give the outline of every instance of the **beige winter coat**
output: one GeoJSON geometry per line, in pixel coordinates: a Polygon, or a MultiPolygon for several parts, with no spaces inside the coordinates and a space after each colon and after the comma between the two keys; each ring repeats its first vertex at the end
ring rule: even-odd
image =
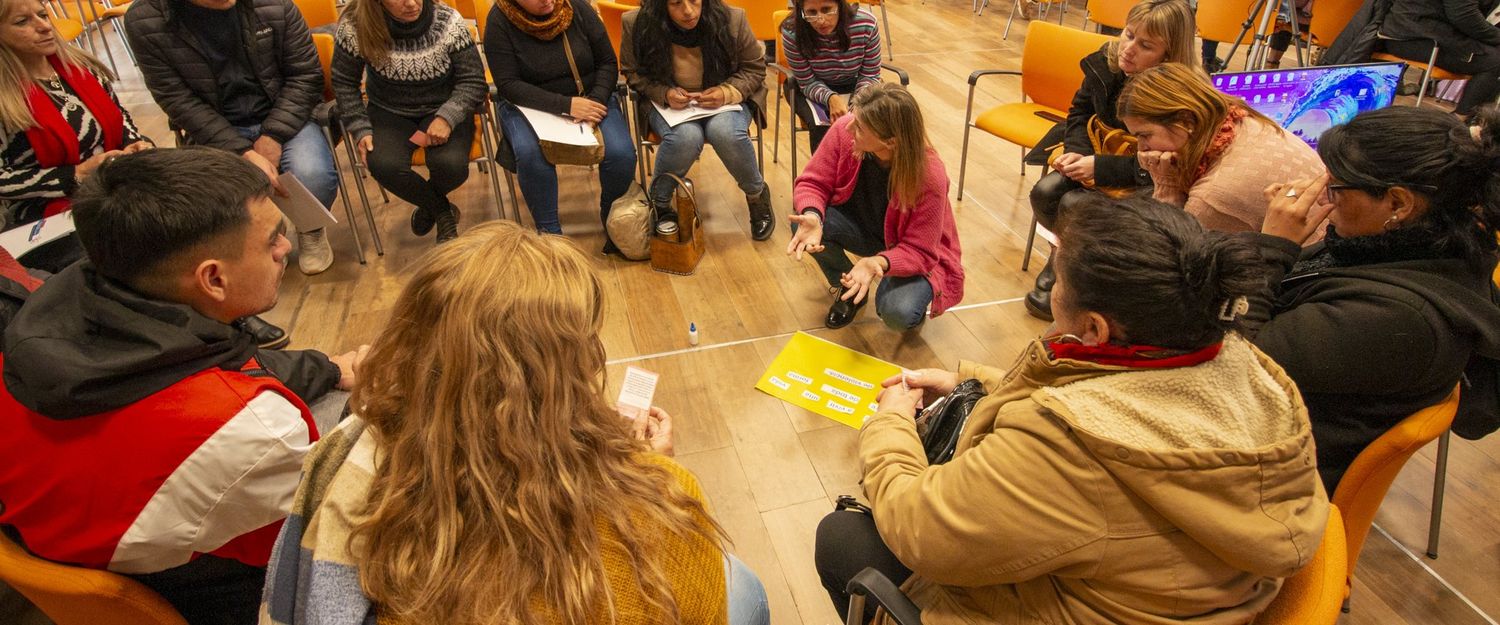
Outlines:
{"type": "Polygon", "coordinates": [[[1307,412],[1293,383],[1274,362],[1233,334],[1215,359],[1195,366],[1171,369],[1136,369],[1052,358],[1043,340],[1032,342],[1009,372],[964,362],[958,375],[983,381],[989,395],[974,407],[952,462],[929,467],[910,418],[892,412],[874,415],[860,435],[865,487],[882,539],[914,574],[903,588],[921,608],[926,624],[1246,624],[1273,599],[1283,578],[1299,570],[1318,548],[1329,509],[1317,472],[1307,412]]]}

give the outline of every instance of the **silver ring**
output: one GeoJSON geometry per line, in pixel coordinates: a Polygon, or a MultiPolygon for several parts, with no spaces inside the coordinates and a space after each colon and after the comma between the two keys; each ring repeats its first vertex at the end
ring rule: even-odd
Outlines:
{"type": "Polygon", "coordinates": [[[1297,197],[1296,189],[1292,188],[1287,190],[1285,197],[1292,198],[1297,197]]]}

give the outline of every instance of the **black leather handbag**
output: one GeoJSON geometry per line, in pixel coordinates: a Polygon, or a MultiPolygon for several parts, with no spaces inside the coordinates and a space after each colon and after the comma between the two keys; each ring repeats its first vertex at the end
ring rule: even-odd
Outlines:
{"type": "Polygon", "coordinates": [[[953,457],[960,436],[974,406],[986,393],[982,384],[977,379],[969,379],[958,384],[953,391],[929,405],[917,417],[916,424],[929,464],[943,464],[953,457]]]}

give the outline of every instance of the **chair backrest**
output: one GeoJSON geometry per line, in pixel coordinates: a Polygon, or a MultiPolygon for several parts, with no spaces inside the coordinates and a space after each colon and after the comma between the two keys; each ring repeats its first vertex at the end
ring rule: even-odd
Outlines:
{"type": "Polygon", "coordinates": [[[780,22],[775,20],[774,16],[777,11],[787,9],[788,5],[786,0],[726,0],[727,4],[744,9],[752,32],[756,39],[762,41],[773,41],[778,39],[780,22]]]}
{"type": "Polygon", "coordinates": [[[1088,19],[1093,22],[1106,27],[1118,29],[1124,29],[1129,11],[1136,5],[1139,4],[1140,0],[1087,0],[1088,19]]]}
{"type": "Polygon", "coordinates": [[[0,533],[0,580],[14,588],[39,608],[58,625],[95,625],[101,623],[116,625],[186,625],[186,621],[160,596],[134,580],[106,571],[79,568],[52,562],[35,557],[0,533]]]}
{"type": "MultiPolygon", "coordinates": [[[[784,23],[785,19],[792,14],[792,9],[782,9],[773,13],[773,20],[778,26],[778,33],[777,44],[775,47],[775,62],[784,67],[789,67],[784,47],[781,43],[779,36],[779,32],[780,24],[784,23]]],[[[785,81],[785,77],[778,74],[781,80],[785,81]]]]}
{"type": "Polygon", "coordinates": [[[1326,47],[1330,46],[1352,19],[1362,5],[1364,0],[1318,0],[1308,28],[1309,33],[1317,45],[1326,47]]]}
{"type": "Polygon", "coordinates": [[[1416,451],[1436,439],[1452,425],[1459,402],[1459,391],[1457,386],[1441,403],[1423,409],[1404,419],[1374,441],[1359,454],[1344,474],[1331,500],[1343,511],[1346,528],[1349,574],[1353,575],[1361,549],[1378,510],[1392,482],[1408,460],[1416,451]]]}
{"type": "Polygon", "coordinates": [[[1034,102],[1061,111],[1067,111],[1074,95],[1084,79],[1080,64],[1081,60],[1112,39],[1108,36],[1062,26],[1037,19],[1029,24],[1022,56],[1021,75],[1022,93],[1034,102]]]}
{"type": "Polygon", "coordinates": [[[1284,581],[1279,593],[1270,605],[1254,620],[1254,625],[1334,625],[1340,616],[1348,577],[1345,528],[1338,506],[1330,506],[1328,522],[1321,544],[1311,560],[1297,573],[1284,581]]]}
{"type": "Polygon", "coordinates": [[[331,79],[331,65],[335,44],[334,36],[326,33],[313,33],[312,38],[316,48],[321,66],[324,79],[324,89],[323,96],[325,102],[333,100],[335,96],[332,90],[331,79]]]}
{"type": "Polygon", "coordinates": [[[483,36],[491,8],[492,8],[495,0],[442,0],[453,8],[466,20],[472,21],[476,27],[478,37],[476,41],[483,36]]]}
{"type": "Polygon", "coordinates": [[[307,24],[308,28],[316,28],[336,23],[339,16],[336,0],[293,0],[307,24]]]}
{"type": "MultiPolygon", "coordinates": [[[[1205,40],[1211,40],[1231,45],[1240,34],[1247,16],[1250,3],[1228,0],[1210,0],[1198,3],[1195,20],[1200,36],[1205,40]]],[[[1255,28],[1261,23],[1258,15],[1250,29],[1240,41],[1243,45],[1249,43],[1255,34],[1255,28]]],[[[1268,2],[1266,11],[1280,3],[1268,2]]]]}
{"type": "Polygon", "coordinates": [[[625,13],[638,7],[630,4],[608,0],[597,0],[596,5],[599,15],[609,36],[615,52],[618,58],[623,36],[622,18],[625,13]]]}

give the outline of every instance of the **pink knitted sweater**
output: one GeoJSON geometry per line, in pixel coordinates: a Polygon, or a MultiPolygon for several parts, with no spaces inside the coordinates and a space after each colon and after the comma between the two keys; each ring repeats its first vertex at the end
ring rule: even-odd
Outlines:
{"type": "MultiPolygon", "coordinates": [[[[947,197],[949,182],[945,168],[936,151],[928,147],[924,183],[915,206],[902,210],[893,196],[888,205],[884,223],[885,250],[880,253],[891,265],[886,275],[899,277],[920,275],[926,277],[934,292],[930,315],[936,316],[962,300],[964,284],[960,245],[951,205],[947,197]]],[[[835,122],[802,173],[797,177],[793,196],[795,213],[814,208],[822,215],[828,206],[843,204],[852,196],[862,159],[853,150],[853,137],[847,127],[854,117],[846,115],[835,122]]]]}
{"type": "Polygon", "coordinates": [[[1260,231],[1268,207],[1263,192],[1271,183],[1285,183],[1322,175],[1326,170],[1315,150],[1290,132],[1279,132],[1279,128],[1252,118],[1247,118],[1240,123],[1233,141],[1215,164],[1185,192],[1172,182],[1154,178],[1156,199],[1182,206],[1208,229],[1224,231],[1260,231]]]}

